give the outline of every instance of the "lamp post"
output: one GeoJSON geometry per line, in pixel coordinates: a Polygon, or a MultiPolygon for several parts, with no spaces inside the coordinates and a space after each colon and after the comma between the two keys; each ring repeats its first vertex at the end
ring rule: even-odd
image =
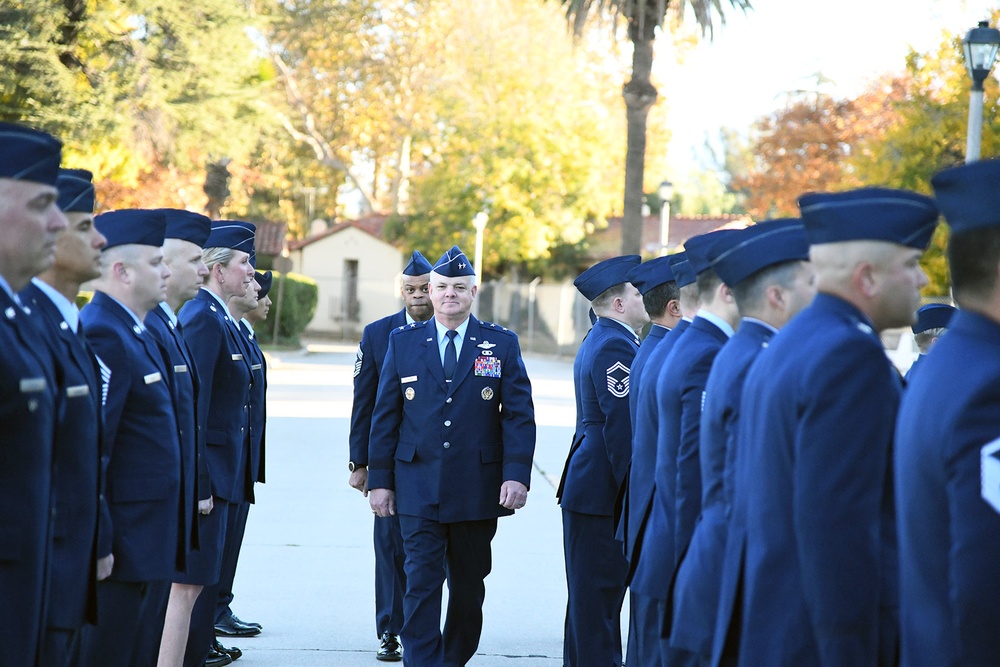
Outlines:
{"type": "Polygon", "coordinates": [[[673,184],[665,179],[659,186],[657,191],[661,202],[660,217],[660,247],[659,256],[663,256],[667,255],[669,236],[670,201],[674,193],[673,184]]]}
{"type": "MultiPolygon", "coordinates": [[[[484,211],[479,211],[473,218],[473,224],[476,230],[474,261],[474,266],[476,281],[476,285],[481,285],[482,277],[482,260],[483,254],[484,232],[489,219],[488,214],[484,211]]],[[[474,304],[478,316],[478,300],[474,304]]]]}
{"type": "Polygon", "coordinates": [[[978,161],[980,157],[983,114],[983,83],[990,74],[1000,48],[1000,30],[990,28],[987,21],[980,21],[977,27],[970,30],[963,41],[963,48],[966,67],[973,82],[970,97],[967,134],[966,163],[978,161]]]}

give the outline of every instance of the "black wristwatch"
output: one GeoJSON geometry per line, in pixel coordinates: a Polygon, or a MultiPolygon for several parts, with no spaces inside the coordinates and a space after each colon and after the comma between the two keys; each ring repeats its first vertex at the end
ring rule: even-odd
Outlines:
{"type": "Polygon", "coordinates": [[[366,464],[357,464],[352,461],[349,461],[348,467],[350,472],[354,472],[358,469],[367,467],[366,464]]]}

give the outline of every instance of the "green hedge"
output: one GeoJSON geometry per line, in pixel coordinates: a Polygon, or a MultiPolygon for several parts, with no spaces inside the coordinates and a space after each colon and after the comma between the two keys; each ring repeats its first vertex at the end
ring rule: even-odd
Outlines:
{"type": "Polygon", "coordinates": [[[299,338],[315,314],[318,302],[318,285],[316,281],[304,275],[290,272],[284,276],[284,291],[281,287],[282,273],[273,272],[273,282],[269,294],[272,304],[267,320],[254,328],[261,344],[298,344],[299,338]],[[274,339],[274,327],[277,319],[279,302],[279,294],[282,294],[281,313],[277,340],[274,339]]]}

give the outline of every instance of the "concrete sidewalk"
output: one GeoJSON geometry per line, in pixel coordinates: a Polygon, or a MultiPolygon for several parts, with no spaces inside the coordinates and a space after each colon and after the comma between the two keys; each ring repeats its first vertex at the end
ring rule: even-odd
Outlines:
{"type": "MultiPolygon", "coordinates": [[[[272,354],[269,381],[266,484],[257,486],[257,505],[252,508],[237,577],[233,610],[242,618],[264,624],[261,636],[231,642],[245,651],[238,665],[323,666],[369,666],[379,664],[373,656],[378,643],[374,624],[372,516],[366,499],[347,485],[347,443],[352,390],[354,346],[323,345],[307,352],[272,354]]],[[[488,581],[483,636],[477,656],[469,663],[471,667],[559,667],[566,595],[562,553],[561,518],[553,494],[572,435],[575,416],[571,360],[531,356],[525,360],[532,381],[538,427],[535,467],[527,508],[501,521],[493,543],[494,567],[488,581]]]]}

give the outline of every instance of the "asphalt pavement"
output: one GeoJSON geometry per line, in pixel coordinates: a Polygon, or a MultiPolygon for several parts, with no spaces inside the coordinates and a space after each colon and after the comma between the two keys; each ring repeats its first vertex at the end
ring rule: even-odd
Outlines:
{"type": "MultiPolygon", "coordinates": [[[[239,646],[245,653],[236,665],[297,667],[382,665],[373,657],[378,644],[374,622],[372,515],[366,499],[347,484],[348,439],[355,346],[314,344],[302,351],[269,353],[266,483],[257,487],[257,503],[251,510],[235,585],[234,612],[244,620],[260,622],[265,630],[260,636],[223,643],[239,646]]],[[[553,496],[573,431],[575,414],[571,359],[528,355],[525,361],[532,384],[538,430],[534,472],[527,505],[514,516],[501,519],[493,545],[493,573],[487,578],[482,641],[470,667],[559,667],[566,596],[560,512],[553,496]]]]}

